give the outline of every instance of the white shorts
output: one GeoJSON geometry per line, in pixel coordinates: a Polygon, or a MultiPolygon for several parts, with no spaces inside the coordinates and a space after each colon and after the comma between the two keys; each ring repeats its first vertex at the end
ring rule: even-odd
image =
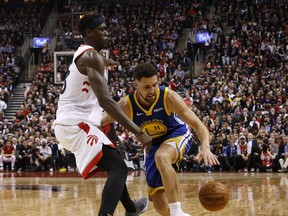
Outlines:
{"type": "Polygon", "coordinates": [[[77,167],[80,173],[84,179],[90,178],[87,175],[95,169],[97,164],[100,160],[102,156],[102,148],[103,144],[105,145],[109,145],[114,148],[116,147],[112,143],[106,136],[103,132],[96,127],[88,123],[81,123],[77,126],[55,125],[55,135],[60,144],[65,148],[70,151],[75,155],[77,167]]]}

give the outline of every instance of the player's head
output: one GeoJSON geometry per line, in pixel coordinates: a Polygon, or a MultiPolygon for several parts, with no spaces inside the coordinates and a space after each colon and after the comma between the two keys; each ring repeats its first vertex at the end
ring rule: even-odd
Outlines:
{"type": "Polygon", "coordinates": [[[142,101],[147,104],[151,104],[155,101],[158,88],[158,83],[157,70],[155,66],[151,64],[147,63],[141,63],[136,66],[133,72],[133,76],[135,80],[135,86],[137,90],[137,93],[141,101],[142,101]]]}
{"type": "Polygon", "coordinates": [[[142,78],[150,78],[154,76],[158,77],[157,76],[157,74],[158,72],[155,66],[149,63],[143,63],[136,65],[133,72],[133,76],[135,80],[141,81],[142,78]]]}
{"type": "Polygon", "coordinates": [[[89,44],[93,46],[93,45],[97,44],[101,50],[102,49],[104,48],[108,41],[108,36],[107,27],[105,23],[105,19],[102,16],[93,14],[87,14],[82,17],[79,22],[78,29],[79,33],[83,36],[84,40],[89,44]]]}

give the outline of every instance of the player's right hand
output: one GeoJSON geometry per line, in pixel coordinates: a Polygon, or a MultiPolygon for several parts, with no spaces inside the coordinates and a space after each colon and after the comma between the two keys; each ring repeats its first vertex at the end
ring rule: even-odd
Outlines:
{"type": "Polygon", "coordinates": [[[138,135],[136,135],[136,139],[140,142],[142,143],[141,151],[142,153],[145,148],[145,152],[148,153],[152,143],[152,136],[151,138],[148,134],[141,132],[143,133],[141,133],[138,135]]]}

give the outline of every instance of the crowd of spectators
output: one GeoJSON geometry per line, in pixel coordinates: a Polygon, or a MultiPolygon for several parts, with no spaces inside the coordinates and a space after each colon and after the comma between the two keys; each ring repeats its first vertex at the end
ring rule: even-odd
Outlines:
{"type": "MultiPolygon", "coordinates": [[[[214,1],[216,17],[222,17],[222,13],[227,14],[228,25],[233,29],[227,36],[219,30],[216,39],[212,39],[206,50],[206,64],[196,83],[192,84],[187,90],[191,101],[191,108],[202,120],[207,126],[211,133],[211,148],[218,156],[222,166],[214,169],[242,171],[274,171],[285,172],[287,167],[287,156],[288,114],[287,110],[288,102],[287,94],[288,48],[287,38],[288,34],[287,17],[288,6],[284,2],[268,1],[253,2],[249,1],[236,1],[214,1]]],[[[194,163],[193,158],[197,152],[197,148],[192,150],[191,155],[187,157],[187,163],[183,162],[183,169],[193,170],[210,169],[194,163]]],[[[213,30],[207,27],[208,32],[213,30]]]]}
{"type": "Polygon", "coordinates": [[[25,68],[24,62],[22,56],[19,50],[27,37],[31,38],[40,36],[48,16],[50,7],[49,1],[43,1],[36,3],[34,2],[26,3],[19,1],[14,1],[10,3],[6,2],[1,2],[0,25],[0,120],[3,120],[3,114],[10,100],[13,96],[13,88],[19,83],[19,79],[25,68]]]}
{"type": "MultiPolygon", "coordinates": [[[[108,30],[110,34],[110,57],[120,62],[122,66],[109,68],[111,95],[117,101],[122,97],[130,93],[133,89],[133,79],[131,75],[134,66],[141,62],[151,62],[159,69],[159,84],[168,86],[175,91],[183,92],[183,100],[197,115],[209,129],[211,136],[211,149],[218,157],[221,165],[217,167],[207,167],[192,160],[198,152],[199,144],[196,136],[193,148],[188,155],[182,162],[180,167],[180,171],[209,171],[213,170],[242,171],[275,171],[284,172],[288,165],[288,147],[287,139],[288,133],[287,62],[288,47],[287,42],[288,31],[287,20],[287,6],[268,1],[260,1],[256,2],[246,1],[227,0],[223,4],[219,1],[213,1],[215,8],[215,15],[211,21],[204,15],[207,2],[203,1],[199,3],[183,1],[144,1],[140,4],[129,5],[124,3],[111,4],[107,3],[94,3],[86,2],[89,6],[80,1],[73,1],[73,6],[66,7],[67,13],[74,11],[100,11],[107,19],[108,30]],[[205,29],[218,34],[205,48],[205,67],[196,80],[191,78],[190,64],[193,58],[187,50],[180,52],[176,49],[184,29],[187,25],[194,31],[205,29]],[[221,21],[221,16],[224,12],[228,14],[228,24],[232,27],[232,31],[225,35],[221,21]],[[202,19],[195,22],[190,21],[195,14],[201,14],[202,19]]],[[[43,53],[42,62],[31,84],[26,90],[24,103],[12,122],[5,120],[0,124],[0,128],[3,132],[1,146],[10,138],[16,140],[15,148],[23,145],[27,141],[29,146],[40,150],[41,143],[56,147],[52,158],[65,154],[56,139],[51,126],[55,118],[61,86],[54,84],[54,77],[52,53],[48,51],[43,53]]],[[[116,123],[116,131],[118,135],[119,143],[132,145],[133,136],[122,127],[116,123]]],[[[73,34],[71,23],[67,14],[65,18],[58,22],[58,33],[62,31],[64,36],[73,34]]],[[[50,169],[53,164],[49,160],[41,169],[50,169]]],[[[66,165],[61,160],[57,162],[57,170],[66,165]]],[[[71,50],[76,49],[70,40],[69,45],[71,50]]],[[[17,169],[26,168],[21,166],[17,169]]]]}

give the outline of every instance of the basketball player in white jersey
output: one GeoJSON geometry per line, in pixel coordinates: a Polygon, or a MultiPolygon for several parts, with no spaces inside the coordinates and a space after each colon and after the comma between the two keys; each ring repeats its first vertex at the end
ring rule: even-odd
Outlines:
{"type": "Polygon", "coordinates": [[[135,202],[131,200],[125,183],[127,176],[127,166],[112,143],[98,127],[101,125],[102,112],[102,108],[118,122],[130,131],[135,134],[138,141],[142,143],[144,149],[149,149],[151,144],[152,138],[146,134],[122,112],[121,108],[117,104],[110,96],[109,89],[104,76],[104,67],[115,61],[106,60],[99,52],[104,48],[108,41],[108,34],[106,25],[103,17],[96,15],[85,15],[80,19],[79,26],[79,32],[83,35],[84,42],[74,54],[73,61],[69,68],[69,73],[63,86],[63,90],[59,100],[56,120],[54,123],[56,137],[62,146],[74,153],[78,169],[84,179],[89,178],[95,170],[96,166],[104,170],[108,170],[108,177],[102,195],[102,199],[100,209],[98,215],[105,216],[113,214],[120,199],[126,211],[126,215],[138,215],[144,212],[147,208],[148,202],[146,198],[142,198],[135,202]]]}

